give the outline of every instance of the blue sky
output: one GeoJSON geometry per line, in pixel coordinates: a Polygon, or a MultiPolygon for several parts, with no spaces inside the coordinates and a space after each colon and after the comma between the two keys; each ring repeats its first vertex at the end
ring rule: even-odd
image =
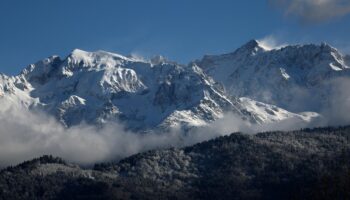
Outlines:
{"type": "MultiPolygon", "coordinates": [[[[49,0],[0,0],[0,72],[12,75],[19,73],[22,68],[43,58],[52,55],[66,56],[72,50],[76,48],[92,51],[103,49],[125,55],[134,54],[149,57],[153,55],[161,54],[170,59],[185,63],[201,57],[205,54],[216,54],[230,52],[251,39],[258,39],[269,38],[277,44],[314,43],[327,42],[345,52],[350,53],[350,17],[345,10],[343,16],[331,16],[330,14],[338,11],[328,11],[329,5],[325,6],[323,14],[328,15],[318,20],[297,11],[291,14],[289,7],[273,4],[273,0],[157,0],[49,0]]],[[[281,0],[288,2],[309,0],[281,0]]],[[[311,10],[308,6],[306,10],[311,10]]]]}

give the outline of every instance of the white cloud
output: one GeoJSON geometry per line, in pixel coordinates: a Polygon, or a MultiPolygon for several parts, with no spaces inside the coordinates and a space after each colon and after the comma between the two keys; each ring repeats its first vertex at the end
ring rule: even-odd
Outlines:
{"type": "Polygon", "coordinates": [[[0,165],[6,165],[13,164],[45,154],[50,154],[62,157],[68,160],[82,164],[89,164],[102,161],[121,158],[146,150],[166,146],[176,145],[180,138],[176,133],[162,134],[151,133],[146,135],[138,134],[126,131],[122,125],[116,123],[107,125],[101,129],[84,124],[66,129],[54,119],[40,113],[32,113],[19,108],[8,107],[0,111],[0,165]]]}
{"type": "Polygon", "coordinates": [[[267,36],[263,38],[257,40],[260,46],[261,46],[265,49],[267,50],[278,49],[286,46],[289,44],[283,43],[282,43],[279,41],[278,40],[275,36],[271,35],[270,35],[268,36],[267,36]]]}
{"type": "MultiPolygon", "coordinates": [[[[233,132],[241,131],[247,133],[252,133],[264,130],[271,130],[268,126],[263,127],[257,126],[252,126],[238,117],[232,114],[228,114],[223,118],[214,122],[206,127],[199,128],[185,134],[177,129],[173,129],[167,133],[154,133],[142,134],[125,131],[123,125],[115,123],[109,124],[102,128],[98,128],[85,124],[83,124],[69,128],[65,128],[53,118],[41,113],[34,113],[22,109],[6,106],[6,102],[1,102],[3,106],[0,110],[0,166],[4,166],[11,165],[46,154],[51,154],[79,164],[92,164],[96,162],[100,162],[120,159],[147,150],[174,146],[179,147],[189,145],[211,139],[218,136],[229,134],[233,132]]],[[[289,128],[283,127],[284,130],[289,128]]],[[[271,127],[278,126],[277,124],[271,127]]]]}
{"type": "Polygon", "coordinates": [[[330,103],[328,107],[323,108],[322,114],[325,116],[325,120],[324,124],[329,125],[349,125],[350,123],[350,93],[349,89],[350,85],[350,79],[348,78],[338,78],[330,83],[331,92],[329,94],[330,99],[330,103]]]}
{"type": "Polygon", "coordinates": [[[270,3],[276,6],[284,11],[287,16],[295,16],[299,18],[304,22],[309,23],[321,22],[330,20],[334,18],[339,17],[346,15],[350,13],[350,1],[346,0],[269,0],[270,3]]]}
{"type": "Polygon", "coordinates": [[[0,113],[0,166],[5,166],[14,164],[46,154],[51,154],[81,164],[88,164],[119,159],[144,151],[157,148],[161,148],[173,146],[178,147],[189,145],[211,139],[218,136],[229,134],[233,132],[255,133],[263,131],[280,130],[293,130],[308,127],[336,125],[345,125],[350,124],[350,93],[348,89],[350,86],[350,79],[341,78],[329,83],[331,89],[329,95],[331,97],[329,106],[324,108],[322,112],[323,118],[318,121],[313,121],[309,123],[302,121],[298,118],[293,118],[279,122],[261,125],[253,125],[232,114],[228,113],[222,118],[205,127],[194,129],[190,132],[185,134],[177,129],[161,134],[155,133],[141,134],[125,131],[123,125],[115,123],[109,124],[102,128],[98,128],[89,125],[83,124],[66,129],[54,119],[41,113],[35,113],[9,106],[5,102],[1,102],[0,113]]]}

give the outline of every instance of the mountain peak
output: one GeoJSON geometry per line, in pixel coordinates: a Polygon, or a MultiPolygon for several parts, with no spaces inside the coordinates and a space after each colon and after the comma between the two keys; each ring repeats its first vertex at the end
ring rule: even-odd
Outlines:
{"type": "MultiPolygon", "coordinates": [[[[35,64],[31,64],[26,67],[20,74],[25,76],[29,79],[28,80],[40,79],[40,77],[47,77],[51,72],[55,71],[62,61],[60,57],[55,55],[53,55],[37,62],[35,64]]],[[[44,82],[44,79],[46,78],[42,78],[39,82],[44,82]]]]}
{"type": "Polygon", "coordinates": [[[153,65],[156,65],[166,62],[167,60],[164,56],[160,55],[156,55],[152,57],[151,60],[150,60],[153,65]]]}
{"type": "Polygon", "coordinates": [[[72,60],[74,62],[78,63],[82,61],[85,63],[91,63],[93,59],[92,58],[92,53],[85,51],[84,51],[80,49],[75,49],[73,50],[72,50],[70,54],[67,57],[68,60],[72,60]]]}
{"type": "Polygon", "coordinates": [[[333,52],[339,53],[337,49],[325,42],[322,42],[320,46],[321,50],[322,49],[324,50],[322,51],[333,52]]]}
{"type": "Polygon", "coordinates": [[[68,58],[70,58],[76,61],[81,61],[85,62],[90,63],[94,61],[111,60],[133,61],[141,61],[141,59],[132,57],[127,57],[120,54],[108,52],[109,51],[100,50],[92,52],[85,51],[80,49],[75,49],[69,54],[68,58]]]}
{"type": "Polygon", "coordinates": [[[252,48],[258,47],[259,45],[259,44],[258,40],[253,39],[249,41],[244,45],[242,46],[244,46],[252,48]]]}
{"type": "Polygon", "coordinates": [[[257,40],[254,39],[249,41],[241,47],[237,49],[234,53],[244,54],[255,55],[258,53],[263,52],[268,50],[261,45],[258,40],[257,40]]]}
{"type": "Polygon", "coordinates": [[[76,55],[89,53],[85,51],[80,49],[73,49],[70,54],[71,55],[76,55]]]}

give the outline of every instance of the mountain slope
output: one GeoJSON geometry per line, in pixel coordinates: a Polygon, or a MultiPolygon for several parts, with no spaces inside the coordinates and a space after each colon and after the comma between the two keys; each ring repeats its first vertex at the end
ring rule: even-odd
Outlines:
{"type": "Polygon", "coordinates": [[[278,132],[260,133],[256,135],[248,135],[237,133],[205,142],[189,147],[178,149],[155,150],[135,155],[116,163],[104,163],[95,165],[94,169],[82,169],[78,166],[67,163],[60,159],[47,156],[29,161],[15,167],[10,167],[0,172],[0,199],[107,199],[346,199],[350,198],[349,187],[350,157],[350,127],[326,128],[288,132],[278,132]]]}
{"type": "Polygon", "coordinates": [[[255,100],[275,105],[290,111],[295,112],[312,111],[319,112],[328,103],[330,90],[330,83],[342,77],[349,77],[349,56],[344,56],[334,48],[326,44],[316,45],[312,44],[308,45],[303,45],[287,46],[280,49],[274,49],[270,50],[263,47],[258,41],[252,40],[232,53],[214,56],[205,56],[202,60],[196,61],[197,65],[203,69],[206,73],[222,84],[227,92],[232,95],[240,97],[248,97],[255,100]]]}

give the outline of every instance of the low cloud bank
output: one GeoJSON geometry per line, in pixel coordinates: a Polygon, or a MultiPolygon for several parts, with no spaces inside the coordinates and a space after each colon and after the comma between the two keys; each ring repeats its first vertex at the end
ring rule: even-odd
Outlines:
{"type": "Polygon", "coordinates": [[[350,78],[339,78],[329,83],[330,84],[329,101],[329,105],[323,107],[321,112],[324,117],[323,125],[337,126],[342,125],[350,125],[350,89],[349,91],[350,85],[350,78]]]}
{"type": "Polygon", "coordinates": [[[154,133],[146,134],[140,134],[126,131],[122,125],[115,123],[108,124],[102,128],[97,128],[91,125],[83,124],[69,128],[65,128],[53,118],[40,113],[32,113],[21,109],[9,107],[1,112],[0,117],[0,166],[4,166],[18,163],[28,159],[46,154],[50,154],[61,157],[67,160],[81,164],[91,164],[95,162],[99,162],[118,159],[146,150],[179,145],[181,137],[176,132],[167,134],[158,134],[154,133]]]}
{"type": "Polygon", "coordinates": [[[13,165],[26,160],[46,154],[50,154],[61,157],[69,161],[85,165],[106,161],[120,159],[133,154],[152,149],[167,147],[180,147],[211,139],[215,137],[239,131],[250,133],[256,132],[259,130],[270,130],[272,127],[263,127],[253,126],[232,114],[228,114],[223,118],[206,127],[193,129],[192,131],[185,133],[179,130],[174,129],[166,133],[153,133],[143,134],[125,131],[123,125],[116,123],[111,123],[106,125],[102,128],[97,128],[91,125],[83,124],[69,128],[65,128],[53,118],[41,113],[34,113],[18,108],[8,107],[2,109],[0,113],[0,166],[4,166],[13,165]]]}
{"type": "Polygon", "coordinates": [[[13,165],[28,159],[46,154],[51,154],[79,164],[88,164],[119,159],[144,151],[157,148],[170,147],[177,147],[184,146],[211,139],[218,136],[229,134],[233,132],[255,133],[264,131],[279,130],[292,130],[309,127],[339,125],[346,125],[350,124],[350,89],[350,79],[343,78],[332,82],[331,85],[329,105],[324,108],[321,113],[324,116],[315,121],[307,122],[303,121],[298,118],[292,118],[279,122],[260,125],[254,125],[242,120],[233,114],[227,113],[226,116],[205,127],[197,128],[185,133],[175,129],[166,133],[155,133],[143,134],[126,131],[122,124],[114,123],[108,124],[102,128],[98,128],[85,124],[80,125],[69,128],[65,128],[53,118],[41,113],[34,113],[21,109],[12,107],[1,101],[0,116],[0,166],[4,166],[13,165]]]}

